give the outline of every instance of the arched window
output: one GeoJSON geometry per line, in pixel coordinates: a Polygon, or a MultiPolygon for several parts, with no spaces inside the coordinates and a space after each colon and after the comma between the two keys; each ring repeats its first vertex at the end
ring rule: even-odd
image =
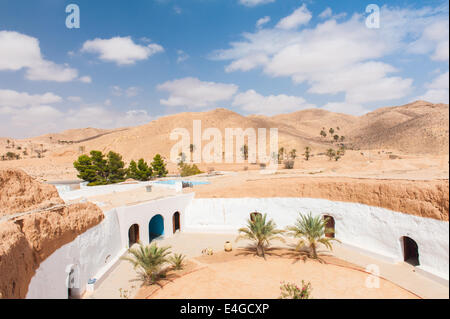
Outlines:
{"type": "Polygon", "coordinates": [[[180,214],[179,212],[175,212],[173,215],[173,233],[174,233],[179,230],[180,230],[180,214]]]}
{"type": "Polygon", "coordinates": [[[325,236],[329,238],[335,238],[335,221],[333,217],[329,215],[323,215],[323,219],[326,220],[326,227],[325,236]]]}
{"type": "Polygon", "coordinates": [[[133,224],[129,229],[128,233],[129,241],[129,247],[130,247],[136,243],[140,242],[139,241],[139,225],[137,224],[133,224]]]}
{"type": "Polygon", "coordinates": [[[419,250],[418,245],[412,238],[405,236],[403,236],[401,240],[402,241],[403,249],[404,261],[414,266],[416,266],[420,265],[419,258],[419,250]]]}
{"type": "Polygon", "coordinates": [[[164,220],[162,216],[158,214],[158,215],[153,216],[149,223],[149,242],[163,235],[164,233],[164,220]]]}

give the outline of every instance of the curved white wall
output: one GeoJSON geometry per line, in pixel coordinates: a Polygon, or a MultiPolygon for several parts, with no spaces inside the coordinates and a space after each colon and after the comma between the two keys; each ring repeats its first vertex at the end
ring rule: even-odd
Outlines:
{"type": "Polygon", "coordinates": [[[387,209],[354,203],[336,202],[320,199],[298,198],[215,198],[211,199],[193,199],[186,212],[185,231],[233,232],[245,225],[250,213],[254,211],[265,213],[276,222],[278,227],[283,228],[296,222],[299,213],[305,214],[310,212],[314,215],[329,215],[334,217],[336,237],[344,243],[383,257],[392,261],[403,261],[403,250],[400,237],[405,236],[410,237],[416,241],[419,247],[420,263],[420,269],[444,279],[448,280],[449,272],[449,223],[432,219],[419,217],[392,211],[387,209]]]}
{"type": "Polygon", "coordinates": [[[77,276],[76,281],[79,288],[76,292],[81,295],[86,289],[88,280],[92,278],[103,279],[103,275],[111,268],[128,247],[128,230],[131,225],[139,224],[140,240],[147,245],[149,241],[148,225],[152,217],[158,214],[162,215],[164,219],[165,236],[173,236],[172,216],[177,210],[180,214],[181,231],[183,228],[186,208],[193,198],[193,194],[188,194],[151,201],[136,205],[119,207],[105,213],[105,219],[99,224],[80,235],[73,241],[61,247],[41,263],[30,283],[27,298],[40,298],[59,299],[68,297],[68,287],[66,283],[71,265],[77,269],[77,276]]]}
{"type": "Polygon", "coordinates": [[[77,286],[79,286],[79,293],[84,292],[89,279],[94,278],[106,268],[110,267],[114,260],[122,251],[122,244],[119,236],[116,235],[120,233],[119,223],[116,212],[113,210],[105,213],[105,219],[99,224],[80,235],[73,241],[61,247],[45,260],[40,265],[30,283],[26,298],[40,298],[59,299],[68,297],[68,288],[66,284],[68,275],[67,271],[69,266],[74,264],[77,269],[77,286]]]}

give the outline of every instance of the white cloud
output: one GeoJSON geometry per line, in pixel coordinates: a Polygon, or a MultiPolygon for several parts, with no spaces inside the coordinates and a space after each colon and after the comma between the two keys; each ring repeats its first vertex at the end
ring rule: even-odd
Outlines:
{"type": "Polygon", "coordinates": [[[44,105],[34,105],[18,108],[11,108],[7,109],[0,106],[0,121],[2,124],[0,127],[0,136],[4,136],[21,138],[35,136],[51,132],[57,132],[72,128],[96,127],[101,128],[112,128],[141,125],[150,122],[153,118],[148,114],[146,110],[139,109],[135,109],[124,111],[118,111],[111,107],[105,107],[100,104],[85,104],[77,108],[73,108],[65,110],[60,110],[52,106],[44,105]]]}
{"type": "Polygon", "coordinates": [[[270,22],[271,18],[269,16],[265,16],[265,17],[258,19],[257,24],[256,22],[256,27],[258,28],[262,28],[261,27],[269,22],[270,22]]]}
{"type": "Polygon", "coordinates": [[[286,113],[314,107],[314,105],[307,103],[302,97],[283,95],[285,94],[264,96],[259,94],[253,90],[249,90],[235,96],[232,105],[240,108],[247,112],[254,114],[273,115],[275,114],[286,113]]]}
{"type": "Polygon", "coordinates": [[[252,7],[264,4],[275,2],[275,0],[239,0],[239,3],[245,6],[252,7]]]}
{"type": "MultiPolygon", "coordinates": [[[[410,50],[411,42],[422,37],[437,39],[438,29],[443,30],[441,23],[425,32],[426,27],[444,19],[449,12],[444,9],[433,9],[428,7],[416,10],[391,8],[383,6],[381,10],[382,26],[375,32],[365,26],[365,16],[358,14],[340,22],[329,9],[322,15],[330,18],[312,27],[307,27],[297,30],[298,26],[309,21],[308,13],[305,4],[293,14],[282,19],[277,27],[260,29],[253,33],[247,32],[242,34],[242,40],[231,42],[229,48],[213,52],[210,59],[230,62],[225,67],[225,72],[246,71],[260,69],[270,77],[289,77],[296,83],[304,83],[312,94],[344,94],[345,100],[333,102],[333,107],[351,105],[350,109],[356,112],[363,111],[365,103],[403,98],[412,92],[412,79],[392,75],[397,69],[385,62],[377,61],[393,54],[406,54],[410,50]]],[[[444,49],[438,50],[436,45],[431,47],[430,59],[436,59],[445,55],[444,49]]],[[[446,35],[438,38],[448,37],[448,27],[446,35]]]]}
{"type": "Polygon", "coordinates": [[[187,60],[190,56],[187,54],[182,50],[178,50],[177,53],[178,57],[177,58],[177,63],[181,63],[187,60]]]}
{"type": "Polygon", "coordinates": [[[84,77],[80,77],[79,80],[84,83],[92,83],[92,78],[89,76],[82,76],[84,77]]]}
{"type": "Polygon", "coordinates": [[[329,7],[326,8],[326,9],[319,14],[319,17],[323,19],[328,18],[332,16],[332,9],[329,7]]]}
{"type": "Polygon", "coordinates": [[[79,103],[82,102],[82,98],[78,96],[70,96],[66,98],[68,99],[67,100],[71,102],[79,103]]]}
{"type": "Polygon", "coordinates": [[[0,71],[7,70],[17,71],[22,69],[26,69],[25,77],[29,80],[38,81],[36,80],[62,82],[68,82],[77,79],[78,75],[78,71],[65,64],[61,65],[55,63],[44,59],[41,53],[40,47],[38,39],[13,31],[0,31],[0,71]]]}
{"type": "Polygon", "coordinates": [[[0,107],[16,107],[21,108],[21,107],[38,105],[45,104],[50,104],[57,103],[62,101],[61,97],[50,92],[40,95],[38,94],[34,95],[24,92],[19,92],[12,90],[6,90],[0,89],[0,107]]]}
{"type": "Polygon", "coordinates": [[[126,89],[125,93],[127,97],[133,97],[138,95],[140,91],[140,88],[136,87],[130,87],[126,89]]]}
{"type": "Polygon", "coordinates": [[[112,94],[115,96],[121,96],[125,95],[127,97],[133,97],[138,95],[140,91],[140,89],[141,88],[132,86],[127,88],[128,89],[123,89],[119,86],[116,85],[111,87],[112,94]]]}
{"type": "Polygon", "coordinates": [[[411,52],[421,54],[429,54],[431,51],[432,53],[431,59],[439,61],[449,61],[449,21],[447,16],[447,18],[435,22],[425,27],[421,37],[411,44],[410,49],[411,52]]]}
{"type": "Polygon", "coordinates": [[[164,48],[158,44],[152,43],[145,46],[134,43],[130,36],[126,37],[116,37],[109,39],[99,39],[89,40],[84,43],[81,51],[84,52],[97,53],[102,61],[113,62],[119,65],[127,65],[134,64],[138,61],[147,59],[151,56],[157,53],[163,52],[164,48]]]}
{"type": "Polygon", "coordinates": [[[158,90],[170,92],[168,99],[161,99],[160,104],[168,106],[185,106],[193,108],[199,108],[203,107],[214,106],[219,102],[229,100],[236,92],[239,87],[233,84],[229,84],[210,82],[203,82],[196,78],[189,77],[166,82],[157,86],[158,90]]]}
{"type": "Polygon", "coordinates": [[[426,85],[427,90],[424,95],[417,98],[418,99],[424,100],[435,103],[449,103],[449,72],[447,71],[436,78],[430,83],[426,85]]]}
{"type": "Polygon", "coordinates": [[[300,25],[304,25],[306,24],[311,20],[312,16],[311,12],[308,10],[305,4],[303,4],[300,8],[296,9],[292,14],[280,20],[276,27],[282,29],[288,30],[290,29],[294,29],[300,26],[300,25]]]}

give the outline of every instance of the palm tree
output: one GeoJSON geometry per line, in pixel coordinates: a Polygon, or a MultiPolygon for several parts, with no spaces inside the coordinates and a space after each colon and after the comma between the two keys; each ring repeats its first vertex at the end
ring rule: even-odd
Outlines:
{"type": "Polygon", "coordinates": [[[140,278],[146,284],[150,285],[156,283],[161,276],[162,272],[162,266],[169,261],[167,256],[170,254],[169,247],[158,247],[155,243],[146,246],[140,243],[139,242],[139,246],[135,248],[128,249],[129,255],[121,258],[130,262],[134,267],[137,271],[140,278]]]}
{"type": "Polygon", "coordinates": [[[247,227],[240,228],[238,231],[240,234],[236,240],[237,241],[243,239],[248,239],[256,242],[257,256],[265,258],[265,250],[270,244],[270,240],[279,240],[284,242],[284,238],[279,235],[285,232],[282,230],[276,229],[276,225],[273,220],[266,221],[267,215],[256,214],[253,220],[248,218],[247,223],[247,227]]]}
{"type": "Polygon", "coordinates": [[[317,252],[317,248],[318,244],[322,244],[329,249],[332,250],[332,246],[331,241],[340,241],[334,238],[327,237],[324,235],[334,233],[334,230],[326,227],[329,218],[324,219],[319,216],[313,217],[310,212],[308,215],[304,215],[300,214],[299,218],[297,220],[295,225],[287,228],[288,234],[294,237],[299,239],[296,249],[298,249],[305,245],[309,245],[309,257],[316,259],[318,258],[317,252]]]}
{"type": "Polygon", "coordinates": [[[190,144],[189,149],[190,147],[191,158],[191,162],[193,162],[193,153],[196,148],[194,144],[190,144]]]}

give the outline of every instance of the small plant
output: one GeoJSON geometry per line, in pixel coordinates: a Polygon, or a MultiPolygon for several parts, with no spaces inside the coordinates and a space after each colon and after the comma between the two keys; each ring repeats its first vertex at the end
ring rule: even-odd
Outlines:
{"type": "Polygon", "coordinates": [[[334,158],[335,158],[336,154],[336,152],[334,150],[330,148],[330,149],[327,150],[326,154],[330,161],[334,158]]]}
{"type": "Polygon", "coordinates": [[[119,292],[121,300],[122,299],[129,299],[130,297],[130,291],[122,288],[119,288],[119,292]]]}
{"type": "Polygon", "coordinates": [[[314,259],[318,259],[317,248],[319,244],[325,245],[324,246],[332,251],[332,241],[341,242],[334,238],[326,237],[326,234],[334,234],[334,230],[327,227],[327,225],[329,218],[324,219],[319,216],[313,217],[311,213],[307,215],[300,214],[294,226],[287,227],[288,235],[299,239],[298,243],[296,248],[299,249],[304,246],[309,246],[309,257],[314,259]]]}
{"type": "Polygon", "coordinates": [[[280,299],[310,299],[310,295],[312,290],[311,284],[310,282],[306,283],[302,280],[302,288],[300,289],[296,284],[292,283],[286,283],[282,282],[280,287],[281,293],[280,299]]]}
{"type": "Polygon", "coordinates": [[[287,169],[293,169],[294,165],[294,160],[285,160],[284,163],[284,168],[287,169]]]}
{"type": "Polygon", "coordinates": [[[202,174],[203,172],[198,168],[196,164],[194,164],[190,165],[183,162],[180,162],[178,165],[181,177],[191,176],[193,175],[202,174]]]}
{"type": "Polygon", "coordinates": [[[174,253],[173,255],[168,258],[169,261],[172,265],[175,270],[181,270],[184,268],[185,262],[184,264],[185,256],[186,255],[174,253]]]}
{"type": "Polygon", "coordinates": [[[297,157],[296,153],[296,149],[292,149],[290,152],[290,154],[289,154],[291,159],[294,160],[295,160],[296,156],[297,157]]]}
{"type": "Polygon", "coordinates": [[[135,248],[130,248],[128,251],[129,255],[121,258],[121,259],[129,261],[134,267],[137,272],[139,277],[145,284],[150,285],[155,284],[159,279],[164,277],[164,274],[162,270],[163,265],[168,262],[168,256],[170,253],[170,247],[158,247],[156,243],[151,244],[146,246],[140,243],[139,242],[139,246],[135,248]]]}
{"type": "Polygon", "coordinates": [[[248,218],[247,222],[247,226],[239,229],[238,232],[241,234],[237,237],[236,241],[243,239],[248,239],[256,242],[256,248],[257,256],[265,258],[265,250],[270,244],[270,240],[279,240],[284,242],[284,238],[280,236],[284,231],[276,228],[276,225],[273,220],[266,221],[267,217],[267,214],[262,215],[256,214],[253,220],[248,218]]]}
{"type": "Polygon", "coordinates": [[[305,153],[302,155],[305,157],[306,161],[308,161],[311,155],[311,149],[308,145],[306,148],[305,146],[305,153]]]}

